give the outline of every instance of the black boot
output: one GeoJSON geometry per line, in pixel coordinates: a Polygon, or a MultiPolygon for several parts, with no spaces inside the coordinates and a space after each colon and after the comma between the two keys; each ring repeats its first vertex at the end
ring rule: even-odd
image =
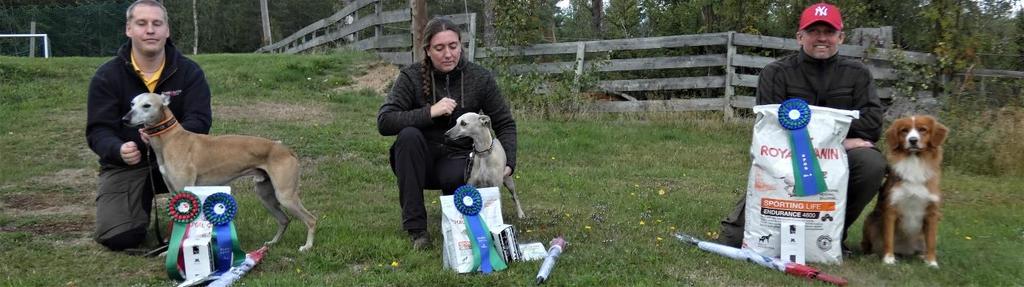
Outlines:
{"type": "Polygon", "coordinates": [[[412,242],[412,246],[414,250],[423,250],[428,249],[431,245],[431,240],[429,234],[426,230],[419,230],[415,231],[408,231],[412,242]]]}

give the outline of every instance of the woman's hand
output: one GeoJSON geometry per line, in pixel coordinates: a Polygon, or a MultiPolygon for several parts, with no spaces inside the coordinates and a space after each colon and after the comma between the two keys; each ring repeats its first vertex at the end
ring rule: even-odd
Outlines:
{"type": "Polygon", "coordinates": [[[450,115],[454,110],[457,104],[453,99],[446,97],[431,106],[430,110],[430,114],[431,118],[433,118],[445,115],[450,115]]]}

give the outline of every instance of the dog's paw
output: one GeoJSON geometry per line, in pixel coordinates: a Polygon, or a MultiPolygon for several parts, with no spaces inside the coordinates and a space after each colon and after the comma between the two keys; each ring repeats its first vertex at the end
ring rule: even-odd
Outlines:
{"type": "Polygon", "coordinates": [[[939,265],[938,265],[937,261],[926,261],[926,265],[931,268],[938,269],[939,269],[939,265]]]}
{"type": "Polygon", "coordinates": [[[891,265],[896,263],[896,259],[895,256],[891,254],[888,254],[883,257],[883,263],[886,264],[891,265]]]}
{"type": "Polygon", "coordinates": [[[303,245],[305,246],[302,246],[298,249],[300,253],[301,252],[305,252],[311,249],[312,246],[307,245],[303,245]]]}

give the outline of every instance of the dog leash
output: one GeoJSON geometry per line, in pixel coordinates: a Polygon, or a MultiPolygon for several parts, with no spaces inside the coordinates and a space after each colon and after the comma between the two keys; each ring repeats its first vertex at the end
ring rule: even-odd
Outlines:
{"type": "Polygon", "coordinates": [[[151,201],[151,212],[153,213],[154,221],[154,229],[160,246],[143,254],[144,257],[152,257],[167,250],[168,246],[168,242],[164,241],[160,228],[159,214],[158,207],[156,203],[156,196],[157,196],[154,179],[152,174],[153,168],[149,157],[150,149],[148,144],[146,144],[145,154],[149,173],[148,175],[152,193],[153,197],[151,201]]]}

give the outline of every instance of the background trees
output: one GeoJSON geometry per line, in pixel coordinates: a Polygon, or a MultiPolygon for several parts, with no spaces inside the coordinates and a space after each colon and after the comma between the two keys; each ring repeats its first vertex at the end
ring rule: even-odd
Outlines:
{"type": "MultiPolygon", "coordinates": [[[[439,15],[469,12],[477,13],[479,46],[513,44],[520,45],[541,43],[734,31],[792,38],[800,11],[817,0],[479,0],[472,1],[438,0],[428,2],[428,15],[439,15]]],[[[893,26],[896,48],[933,53],[945,59],[943,70],[962,70],[971,66],[1004,69],[1024,69],[1024,22],[1020,0],[835,0],[835,4],[842,8],[848,28],[893,26]]],[[[123,12],[131,0],[87,0],[65,1],[41,0],[0,0],[0,33],[28,33],[30,21],[37,21],[37,31],[50,34],[54,56],[90,56],[111,55],[123,41],[123,12]]],[[[165,0],[171,15],[172,37],[182,50],[190,51],[197,36],[199,53],[241,53],[255,51],[260,45],[259,0],[201,0],[193,12],[192,0],[165,0]],[[198,35],[194,34],[192,19],[194,11],[200,28],[198,35]]],[[[332,14],[349,1],[305,0],[303,1],[269,1],[272,35],[278,40],[317,20],[332,14]]],[[[25,40],[0,40],[0,55],[27,54],[25,40]]],[[[384,0],[385,10],[408,7],[409,0],[384,0]]],[[[396,30],[409,27],[388,27],[396,30]]]]}

